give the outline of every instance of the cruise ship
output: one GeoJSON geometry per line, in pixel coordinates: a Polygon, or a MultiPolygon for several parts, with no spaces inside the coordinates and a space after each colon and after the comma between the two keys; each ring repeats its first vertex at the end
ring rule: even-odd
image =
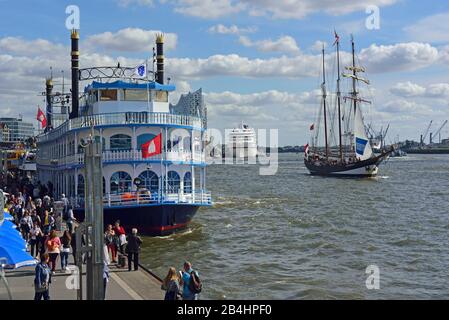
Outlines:
{"type": "Polygon", "coordinates": [[[241,122],[239,126],[231,130],[228,135],[227,140],[225,151],[225,157],[232,157],[238,159],[255,159],[258,153],[257,140],[256,134],[254,128],[251,128],[247,123],[241,122]]]}
{"type": "Polygon", "coordinates": [[[157,35],[155,56],[158,69],[150,73],[147,63],[144,67],[93,67],[79,70],[78,30],[73,30],[71,34],[72,52],[72,74],[71,111],[67,113],[67,119],[58,125],[52,122],[53,108],[52,79],[47,80],[46,131],[37,137],[38,150],[37,159],[38,179],[44,184],[51,183],[54,197],[58,199],[64,193],[75,207],[75,215],[80,221],[84,219],[85,178],[84,173],[84,150],[81,145],[87,140],[92,131],[102,144],[102,157],[104,217],[104,224],[112,224],[118,219],[126,229],[137,228],[140,233],[152,236],[166,235],[187,228],[198,209],[212,204],[211,195],[206,188],[206,164],[204,151],[205,119],[191,114],[176,114],[170,111],[169,94],[175,90],[175,85],[164,82],[163,34],[157,35]],[[85,81],[84,93],[78,94],[80,81],[85,81]],[[147,77],[142,77],[141,71],[145,71],[147,77]]]}

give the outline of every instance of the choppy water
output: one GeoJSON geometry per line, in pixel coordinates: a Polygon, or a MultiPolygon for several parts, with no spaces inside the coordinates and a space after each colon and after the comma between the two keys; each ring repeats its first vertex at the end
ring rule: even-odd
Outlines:
{"type": "Polygon", "coordinates": [[[258,166],[238,165],[215,165],[208,168],[208,185],[213,194],[215,204],[213,208],[199,210],[189,231],[168,237],[144,239],[143,263],[162,277],[171,265],[180,269],[185,259],[191,260],[205,282],[202,299],[406,299],[449,298],[449,155],[411,155],[405,158],[391,159],[380,167],[380,177],[372,179],[344,179],[313,177],[308,174],[299,154],[280,154],[279,171],[275,176],[259,176],[258,166]],[[365,285],[367,265],[376,264],[380,269],[380,290],[368,290],[365,285]]]}

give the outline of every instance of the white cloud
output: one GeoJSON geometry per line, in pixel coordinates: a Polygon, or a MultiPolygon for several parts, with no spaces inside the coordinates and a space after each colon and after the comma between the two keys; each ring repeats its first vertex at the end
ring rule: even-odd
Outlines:
{"type": "Polygon", "coordinates": [[[428,86],[426,90],[426,94],[428,97],[439,98],[449,98],[449,83],[438,83],[436,84],[432,84],[428,86]]]}
{"type": "Polygon", "coordinates": [[[416,41],[420,41],[436,43],[449,42],[449,12],[445,12],[426,17],[420,20],[413,25],[404,28],[410,38],[416,41]]]}
{"type": "Polygon", "coordinates": [[[239,1],[225,0],[174,0],[170,2],[175,5],[175,11],[188,15],[208,19],[220,17],[244,11],[253,16],[269,16],[275,19],[301,19],[311,14],[322,11],[330,15],[342,15],[358,11],[364,12],[368,5],[386,6],[394,4],[398,0],[347,0],[343,1],[325,0],[279,0],[275,1],[269,0],[243,0],[239,1]]]}
{"type": "Polygon", "coordinates": [[[213,19],[232,14],[238,13],[244,9],[245,5],[241,3],[236,3],[230,0],[175,0],[177,1],[170,1],[175,4],[175,11],[182,14],[202,18],[209,19],[213,19]]]}
{"type": "Polygon", "coordinates": [[[328,47],[328,43],[324,41],[317,40],[310,48],[311,51],[314,52],[321,52],[324,46],[325,49],[326,48],[328,47]]]}
{"type": "Polygon", "coordinates": [[[397,100],[392,100],[385,103],[385,104],[378,108],[378,110],[392,114],[404,114],[415,117],[428,116],[432,113],[432,109],[430,106],[413,101],[411,101],[404,99],[395,99],[397,100]]]}
{"type": "MultiPolygon", "coordinates": [[[[163,33],[159,30],[145,30],[138,28],[125,28],[114,33],[110,32],[106,32],[89,36],[85,41],[85,45],[89,48],[95,50],[101,48],[108,50],[123,52],[152,52],[152,49],[155,45],[156,34],[163,33]]],[[[172,50],[176,48],[177,40],[177,35],[173,33],[164,33],[164,48],[167,50],[172,50]]]]}
{"type": "Polygon", "coordinates": [[[123,7],[127,7],[131,5],[152,6],[151,7],[154,5],[153,0],[117,0],[119,6],[123,7]]]}
{"type": "Polygon", "coordinates": [[[392,45],[379,45],[373,44],[369,47],[361,50],[359,57],[362,62],[367,68],[369,73],[379,73],[399,71],[412,71],[429,66],[437,62],[439,55],[438,49],[429,44],[423,43],[411,42],[409,43],[400,43],[392,45]]]}
{"type": "Polygon", "coordinates": [[[299,54],[300,50],[294,38],[290,36],[282,36],[276,40],[267,39],[263,40],[255,41],[251,41],[248,37],[244,36],[239,36],[239,42],[243,45],[247,47],[253,47],[262,52],[282,52],[292,54],[299,54]]]}
{"type": "Polygon", "coordinates": [[[303,55],[303,54],[293,57],[282,56],[278,58],[260,59],[251,59],[234,54],[228,55],[214,55],[204,59],[182,58],[168,58],[166,68],[169,73],[186,80],[194,78],[196,79],[205,77],[218,76],[237,76],[254,78],[261,77],[292,77],[290,78],[317,76],[319,69],[319,56],[303,55]]]}
{"type": "Polygon", "coordinates": [[[398,83],[389,90],[394,95],[406,98],[414,97],[433,98],[440,99],[449,98],[449,83],[439,83],[431,84],[425,87],[408,81],[398,83]]]}
{"type": "Polygon", "coordinates": [[[218,24],[213,26],[208,29],[209,33],[215,34],[213,33],[224,34],[230,34],[239,35],[243,33],[252,33],[258,30],[254,27],[241,28],[235,25],[232,25],[228,27],[222,24],[218,24]]]}
{"type": "Polygon", "coordinates": [[[395,95],[405,97],[421,96],[422,95],[426,92],[426,88],[423,87],[413,83],[409,81],[405,82],[398,83],[390,89],[390,92],[395,95]]]}

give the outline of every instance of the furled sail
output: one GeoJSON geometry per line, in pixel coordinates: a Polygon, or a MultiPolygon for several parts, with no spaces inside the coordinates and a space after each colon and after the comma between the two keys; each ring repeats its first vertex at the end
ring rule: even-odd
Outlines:
{"type": "Polygon", "coordinates": [[[367,160],[373,156],[373,152],[366,133],[364,124],[363,122],[361,110],[358,104],[355,111],[354,124],[354,141],[356,157],[361,160],[367,160]]]}

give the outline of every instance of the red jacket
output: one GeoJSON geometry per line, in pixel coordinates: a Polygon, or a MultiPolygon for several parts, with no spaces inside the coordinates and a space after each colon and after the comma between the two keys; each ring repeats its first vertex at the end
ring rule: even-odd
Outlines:
{"type": "Polygon", "coordinates": [[[116,234],[119,236],[123,234],[124,235],[126,234],[124,228],[121,226],[118,227],[118,228],[114,226],[114,228],[113,228],[116,234]]]}

